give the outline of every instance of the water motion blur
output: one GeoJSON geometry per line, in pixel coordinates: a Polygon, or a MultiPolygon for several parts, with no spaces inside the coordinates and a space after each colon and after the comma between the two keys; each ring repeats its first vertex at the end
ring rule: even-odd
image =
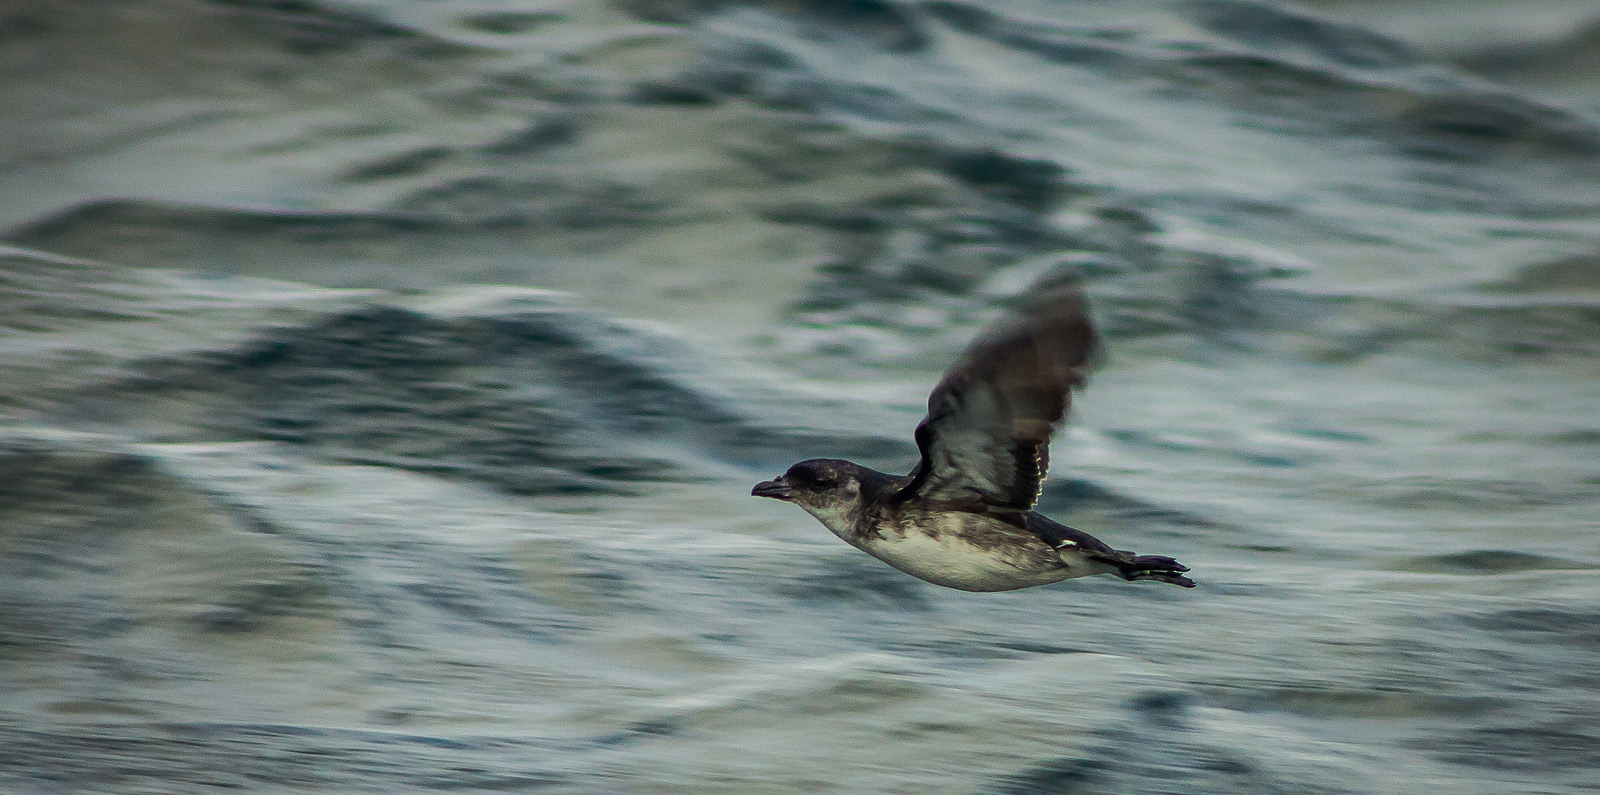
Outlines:
{"type": "Polygon", "coordinates": [[[1576,793],[1598,779],[1600,428],[1600,130],[1592,3],[1322,2],[1312,11],[1261,0],[729,2],[697,0],[299,0],[87,0],[7,4],[0,19],[0,713],[0,792],[519,790],[624,793],[1576,793]],[[906,473],[930,386],[982,328],[1022,303],[1029,286],[1073,280],[1089,293],[1109,352],[1059,438],[1037,510],[1122,548],[1173,555],[1201,576],[1195,590],[1088,577],[1013,593],[969,594],[917,581],[839,543],[789,506],[748,497],[750,485],[816,454],[906,473]]]}

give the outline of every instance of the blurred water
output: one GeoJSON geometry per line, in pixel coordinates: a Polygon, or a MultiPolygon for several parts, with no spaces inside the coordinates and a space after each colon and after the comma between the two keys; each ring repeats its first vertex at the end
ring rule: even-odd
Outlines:
{"type": "Polygon", "coordinates": [[[1592,791],[1600,775],[1600,522],[1600,178],[1592,6],[1325,2],[1316,13],[1260,2],[465,2],[145,0],[14,5],[0,18],[0,530],[0,788],[7,792],[350,791],[1141,793],[1539,793],[1592,791]],[[829,454],[905,471],[925,393],[962,342],[1030,284],[1073,274],[1084,279],[1112,349],[1055,449],[1045,511],[1125,548],[1178,556],[1202,584],[1192,591],[1097,578],[1001,595],[960,594],[917,582],[843,545],[792,507],[748,498],[748,487],[800,458],[829,454]]]}

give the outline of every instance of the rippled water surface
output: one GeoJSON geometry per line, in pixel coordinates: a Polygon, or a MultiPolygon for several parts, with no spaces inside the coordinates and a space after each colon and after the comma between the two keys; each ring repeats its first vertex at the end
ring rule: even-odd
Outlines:
{"type": "Polygon", "coordinates": [[[674,2],[97,1],[22,4],[0,18],[0,580],[0,788],[7,792],[541,791],[583,793],[1581,793],[1600,782],[1600,367],[1600,75],[1593,6],[1328,2],[1309,10],[1241,0],[1178,2],[674,2]],[[920,583],[846,547],[794,507],[748,497],[749,487],[803,457],[841,456],[904,472],[926,392],[963,341],[1033,284],[1083,279],[1111,348],[1056,446],[1043,510],[1124,548],[1179,557],[1201,584],[1193,591],[1095,578],[1005,594],[965,594],[920,583]]]}

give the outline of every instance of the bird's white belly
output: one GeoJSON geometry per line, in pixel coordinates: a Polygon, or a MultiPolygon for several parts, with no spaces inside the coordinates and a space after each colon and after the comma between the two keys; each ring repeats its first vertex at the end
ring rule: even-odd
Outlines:
{"type": "Polygon", "coordinates": [[[1014,590],[1102,572],[1105,568],[1092,565],[1074,551],[1048,552],[1020,544],[1009,547],[1003,544],[976,545],[961,539],[960,526],[965,518],[953,513],[935,520],[934,536],[920,531],[916,523],[902,518],[875,537],[859,538],[854,531],[859,518],[845,510],[803,506],[839,538],[908,574],[938,585],[963,590],[980,592],[1014,590]]]}
{"type": "Polygon", "coordinates": [[[1008,554],[1005,550],[973,545],[951,534],[942,534],[935,538],[919,532],[911,532],[904,536],[865,540],[860,545],[863,550],[902,571],[938,585],[969,591],[1003,591],[1050,583],[1081,575],[1064,565],[1050,565],[1030,555],[1008,554]]]}

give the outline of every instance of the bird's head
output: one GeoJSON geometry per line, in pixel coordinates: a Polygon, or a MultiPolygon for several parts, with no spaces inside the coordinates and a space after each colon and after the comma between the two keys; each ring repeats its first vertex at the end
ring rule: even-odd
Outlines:
{"type": "Polygon", "coordinates": [[[821,513],[848,510],[856,506],[861,500],[863,467],[848,461],[833,459],[812,459],[795,464],[783,475],[773,480],[759,483],[752,489],[751,495],[793,502],[821,518],[821,513]]]}

